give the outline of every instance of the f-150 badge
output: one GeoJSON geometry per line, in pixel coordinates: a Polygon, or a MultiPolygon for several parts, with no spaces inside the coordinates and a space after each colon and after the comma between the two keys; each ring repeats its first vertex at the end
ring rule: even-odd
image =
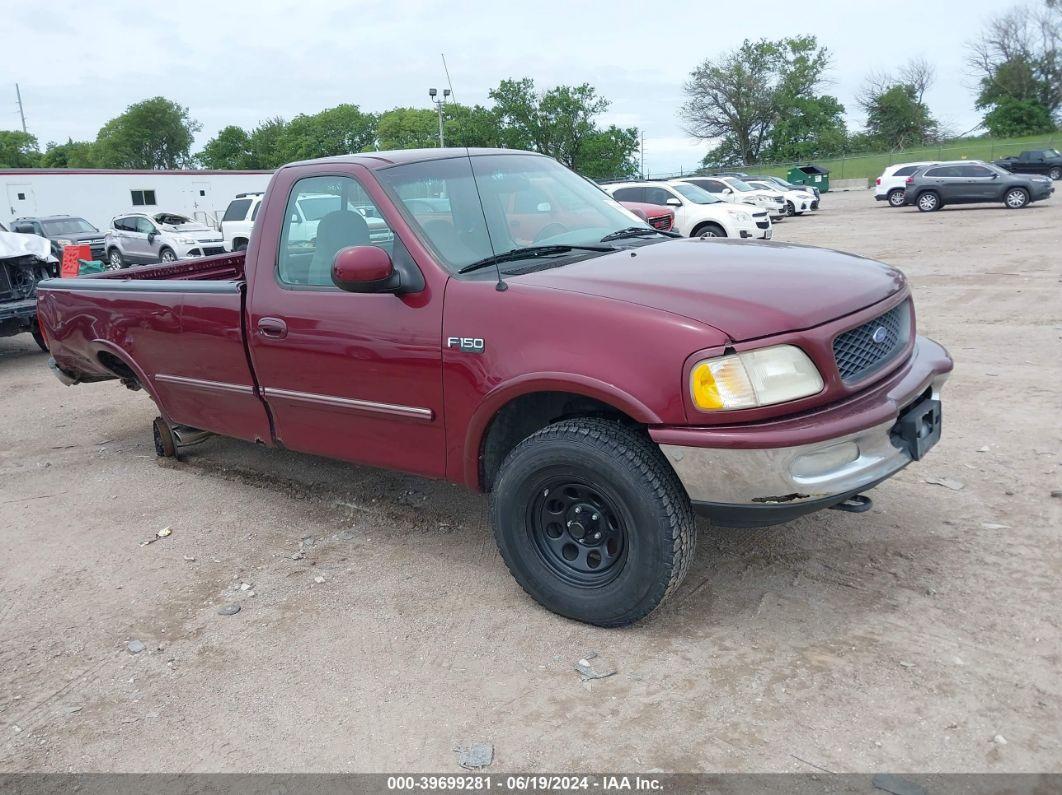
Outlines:
{"type": "Polygon", "coordinates": [[[448,348],[457,350],[467,353],[482,354],[485,349],[485,343],[483,338],[459,337],[448,337],[447,344],[448,348]]]}

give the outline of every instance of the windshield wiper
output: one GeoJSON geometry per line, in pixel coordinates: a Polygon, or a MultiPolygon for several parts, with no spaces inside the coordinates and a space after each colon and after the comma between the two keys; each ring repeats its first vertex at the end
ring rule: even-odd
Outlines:
{"type": "Polygon", "coordinates": [[[601,238],[601,242],[607,242],[622,239],[640,237],[648,235],[660,235],[670,237],[681,237],[681,235],[667,231],[643,227],[628,227],[609,234],[601,238]]]}
{"type": "Polygon", "coordinates": [[[568,253],[574,250],[582,250],[600,252],[609,252],[617,250],[610,246],[558,244],[560,245],[542,245],[517,248],[481,259],[460,268],[457,273],[463,274],[495,265],[500,263],[551,255],[568,253]]]}

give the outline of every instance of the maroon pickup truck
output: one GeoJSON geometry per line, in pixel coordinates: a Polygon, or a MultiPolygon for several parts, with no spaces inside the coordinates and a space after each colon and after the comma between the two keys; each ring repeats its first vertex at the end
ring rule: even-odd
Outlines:
{"type": "Polygon", "coordinates": [[[727,526],[764,526],[833,505],[858,510],[869,502],[860,494],[924,455],[941,434],[940,389],[953,365],[943,347],[917,334],[910,290],[901,272],[869,259],[805,246],[713,239],[682,239],[653,229],[593,186],[547,157],[508,150],[439,149],[353,155],[292,164],[275,172],[246,252],[39,284],[39,313],[56,374],[67,384],[114,379],[149,394],[161,415],[155,422],[156,450],[163,456],[208,433],[447,480],[490,494],[490,517],[502,557],[521,587],[551,611],[605,627],[629,624],[651,612],[682,580],[694,551],[696,512],[727,526]]]}

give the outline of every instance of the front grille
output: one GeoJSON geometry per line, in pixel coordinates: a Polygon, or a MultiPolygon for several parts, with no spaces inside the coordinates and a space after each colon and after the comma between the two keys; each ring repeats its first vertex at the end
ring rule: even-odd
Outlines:
{"type": "Polygon", "coordinates": [[[672,226],[672,216],[668,215],[652,217],[648,218],[648,223],[655,229],[665,231],[669,231],[672,226]]]}
{"type": "Polygon", "coordinates": [[[770,227],[770,223],[767,219],[763,221],[757,221],[756,226],[760,229],[766,229],[770,227]]]}
{"type": "Polygon", "coordinates": [[[203,246],[203,254],[207,256],[215,255],[224,253],[224,247],[220,245],[214,246],[203,246]]]}
{"type": "Polygon", "coordinates": [[[910,338],[910,302],[906,301],[872,320],[837,336],[833,344],[834,356],[841,379],[846,384],[855,383],[882,369],[897,357],[905,348],[910,338]]]}

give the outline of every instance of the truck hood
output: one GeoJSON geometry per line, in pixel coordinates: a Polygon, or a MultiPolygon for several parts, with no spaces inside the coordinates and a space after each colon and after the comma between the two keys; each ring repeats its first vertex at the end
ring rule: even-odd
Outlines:
{"type": "Polygon", "coordinates": [[[0,259],[15,258],[31,255],[45,261],[52,262],[57,261],[51,251],[51,244],[49,240],[36,235],[0,231],[0,259]]]}
{"type": "Polygon", "coordinates": [[[595,295],[674,313],[717,328],[736,342],[813,327],[854,312],[882,300],[906,287],[902,272],[875,261],[842,252],[794,244],[689,238],[668,241],[580,261],[569,265],[507,278],[512,282],[595,295]]]}

